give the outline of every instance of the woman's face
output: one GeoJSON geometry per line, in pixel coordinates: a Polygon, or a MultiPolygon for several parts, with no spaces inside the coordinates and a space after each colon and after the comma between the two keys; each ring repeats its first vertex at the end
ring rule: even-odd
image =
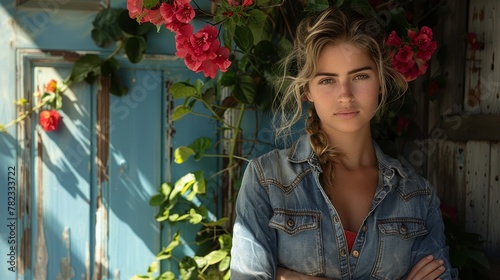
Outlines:
{"type": "Polygon", "coordinates": [[[320,120],[321,128],[329,135],[337,135],[343,133],[368,132],[370,131],[370,121],[375,114],[377,109],[380,86],[378,71],[375,64],[365,51],[351,44],[345,42],[338,44],[328,44],[321,51],[317,65],[317,71],[308,86],[307,99],[313,103],[320,120]]]}

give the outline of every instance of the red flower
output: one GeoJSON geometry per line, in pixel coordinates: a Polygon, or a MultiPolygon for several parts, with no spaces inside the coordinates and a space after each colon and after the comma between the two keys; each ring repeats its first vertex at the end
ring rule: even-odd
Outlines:
{"type": "Polygon", "coordinates": [[[190,25],[186,25],[179,29],[175,38],[177,51],[176,56],[183,58],[187,67],[197,73],[203,71],[204,76],[214,78],[218,70],[225,72],[231,63],[228,59],[229,55],[229,49],[220,46],[220,42],[217,40],[218,32],[216,27],[207,25],[196,33],[192,34],[194,28],[190,25]]]}
{"type": "Polygon", "coordinates": [[[143,22],[142,19],[143,18],[145,14],[143,10],[144,10],[143,5],[143,0],[127,0],[127,9],[129,12],[129,14],[130,18],[134,18],[139,22],[143,22]]]}
{"type": "Polygon", "coordinates": [[[54,93],[56,92],[57,86],[57,81],[53,79],[51,80],[46,84],[45,88],[45,92],[54,93]]]}
{"type": "Polygon", "coordinates": [[[420,30],[420,32],[417,36],[415,32],[410,33],[413,35],[407,34],[413,39],[412,43],[413,45],[418,47],[419,50],[423,50],[423,51],[427,50],[427,49],[431,43],[432,37],[432,31],[429,27],[425,26],[420,30]]]}
{"type": "Polygon", "coordinates": [[[396,54],[393,58],[400,62],[409,62],[413,57],[413,51],[410,46],[406,45],[404,45],[396,54]]]}
{"type": "Polygon", "coordinates": [[[388,37],[385,43],[386,43],[386,45],[398,47],[402,44],[402,39],[399,37],[395,31],[392,31],[388,37]]]}
{"type": "Polygon", "coordinates": [[[58,127],[60,123],[61,118],[59,114],[56,110],[52,110],[48,111],[49,110],[45,110],[40,112],[39,117],[39,122],[43,129],[48,132],[52,131],[57,130],[58,127]]]}
{"type": "Polygon", "coordinates": [[[436,41],[432,41],[429,45],[426,50],[419,49],[416,54],[416,56],[418,59],[429,60],[434,52],[437,48],[437,44],[436,41]]]}
{"type": "Polygon", "coordinates": [[[175,0],[173,4],[162,3],[160,7],[160,11],[163,18],[165,22],[166,28],[174,32],[178,32],[179,29],[190,22],[195,16],[195,12],[191,5],[189,4],[190,0],[175,0]]]}
{"type": "Polygon", "coordinates": [[[142,20],[142,22],[151,22],[153,25],[158,26],[162,25],[164,22],[164,20],[161,14],[159,9],[147,10],[149,9],[144,9],[144,12],[145,14],[142,20]]]}

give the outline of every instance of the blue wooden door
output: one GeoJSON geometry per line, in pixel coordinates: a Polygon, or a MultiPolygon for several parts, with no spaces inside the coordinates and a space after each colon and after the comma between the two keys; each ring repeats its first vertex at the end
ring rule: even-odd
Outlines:
{"type": "MultiPolygon", "coordinates": [[[[114,96],[106,92],[106,83],[97,84],[77,83],[64,92],[63,107],[59,112],[63,119],[57,131],[45,132],[38,123],[38,115],[34,115],[19,127],[17,135],[0,135],[6,143],[15,141],[19,160],[15,164],[18,171],[16,248],[15,273],[10,272],[8,263],[0,272],[0,279],[129,279],[135,274],[144,274],[161,247],[162,237],[169,236],[162,233],[154,218],[157,210],[149,205],[149,199],[163,182],[171,180],[170,143],[184,140],[172,137],[174,129],[166,117],[172,105],[166,90],[166,83],[185,80],[191,74],[176,60],[150,60],[138,65],[127,64],[124,60],[120,74],[122,81],[130,90],[126,96],[114,96]]],[[[30,100],[33,92],[40,91],[50,79],[60,82],[71,72],[71,65],[58,57],[36,52],[21,54],[23,79],[19,83],[22,94],[30,100]]],[[[191,129],[183,130],[178,136],[183,139],[196,138],[196,134],[214,130],[213,124],[198,122],[191,129]]],[[[7,244],[0,243],[3,252],[7,244]]]]}

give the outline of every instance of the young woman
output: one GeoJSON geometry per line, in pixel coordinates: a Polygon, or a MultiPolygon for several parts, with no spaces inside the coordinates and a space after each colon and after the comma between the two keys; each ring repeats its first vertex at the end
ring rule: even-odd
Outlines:
{"type": "Polygon", "coordinates": [[[329,8],[318,16],[307,19],[299,25],[293,50],[283,63],[285,71],[295,72],[294,76],[284,75],[283,84],[287,84],[281,104],[281,126],[277,133],[283,134],[302,117],[303,97],[309,101],[309,115],[306,122],[306,132],[289,149],[272,151],[251,161],[245,172],[236,205],[236,221],[234,225],[231,269],[231,279],[316,279],[320,277],[331,279],[455,279],[457,273],[451,268],[438,199],[433,189],[425,179],[398,161],[385,155],[371,138],[370,121],[386,102],[389,91],[399,90],[402,95],[407,86],[403,76],[389,66],[383,42],[384,37],[379,26],[355,12],[329,8]]]}

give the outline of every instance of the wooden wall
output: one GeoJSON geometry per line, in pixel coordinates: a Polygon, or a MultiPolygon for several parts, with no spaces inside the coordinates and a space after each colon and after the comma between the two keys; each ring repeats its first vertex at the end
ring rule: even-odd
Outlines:
{"type": "Polygon", "coordinates": [[[500,258],[500,103],[500,66],[499,62],[500,48],[500,25],[496,22],[500,17],[500,1],[473,0],[469,1],[457,1],[450,5],[451,13],[442,23],[440,33],[443,42],[448,45],[448,61],[444,67],[447,79],[447,85],[438,100],[429,102],[429,143],[433,144],[434,149],[428,149],[428,165],[427,172],[429,180],[436,186],[442,203],[455,207],[458,211],[458,217],[468,232],[478,233],[485,242],[484,247],[486,253],[493,260],[500,258]],[[475,32],[479,41],[484,42],[484,49],[472,50],[466,40],[467,32],[475,32]]]}

